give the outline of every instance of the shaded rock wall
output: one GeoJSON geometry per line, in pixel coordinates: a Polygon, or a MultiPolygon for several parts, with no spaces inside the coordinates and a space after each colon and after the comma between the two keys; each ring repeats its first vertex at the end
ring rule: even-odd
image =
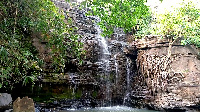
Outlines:
{"type": "Polygon", "coordinates": [[[198,51],[194,46],[182,46],[177,43],[172,46],[171,52],[171,56],[168,58],[168,43],[167,39],[163,39],[161,43],[160,36],[146,36],[143,40],[139,40],[136,45],[139,50],[138,51],[137,63],[139,75],[134,78],[134,88],[132,92],[132,98],[137,100],[144,105],[150,106],[156,109],[167,109],[178,108],[182,109],[185,107],[195,106],[199,104],[200,98],[200,91],[199,87],[200,79],[200,61],[197,57],[198,51]]]}

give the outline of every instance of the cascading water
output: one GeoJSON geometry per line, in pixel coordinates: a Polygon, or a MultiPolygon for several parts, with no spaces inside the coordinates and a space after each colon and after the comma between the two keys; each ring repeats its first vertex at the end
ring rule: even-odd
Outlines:
{"type": "Polygon", "coordinates": [[[126,87],[126,92],[124,98],[123,104],[125,105],[129,104],[127,103],[130,102],[131,98],[130,97],[131,88],[130,83],[131,79],[130,81],[131,76],[130,78],[131,70],[131,61],[127,56],[126,61],[126,72],[127,70],[126,78],[127,85],[126,83],[127,86],[126,87]]]}
{"type": "Polygon", "coordinates": [[[127,91],[130,91],[130,80],[131,66],[131,62],[129,58],[127,56],[126,66],[127,64],[126,68],[127,72],[127,91]]]}
{"type": "MultiPolygon", "coordinates": [[[[40,88],[37,87],[37,82],[31,92],[28,90],[31,89],[24,86],[21,87],[17,86],[16,87],[12,94],[12,97],[16,98],[20,96],[26,96],[31,95],[35,99],[39,99],[44,103],[37,104],[36,111],[39,112],[41,109],[41,112],[45,111],[63,112],[125,112],[149,112],[149,110],[143,110],[122,106],[114,106],[116,105],[121,105],[124,97],[124,103],[126,106],[126,102],[130,101],[131,83],[132,70],[133,66],[130,59],[123,53],[124,48],[127,47],[126,39],[120,38],[126,34],[124,32],[116,31],[116,36],[109,41],[109,46],[105,38],[101,36],[101,30],[99,26],[95,25],[96,34],[94,38],[94,26],[93,22],[89,23],[91,18],[85,16],[83,12],[78,10],[80,8],[72,8],[71,13],[65,15],[67,18],[72,17],[79,29],[76,33],[84,34],[82,42],[89,43],[95,43],[94,46],[92,44],[88,44],[95,48],[91,51],[96,55],[88,55],[96,59],[92,60],[85,60],[93,67],[86,66],[82,67],[90,70],[85,71],[81,69],[81,72],[71,73],[70,72],[58,77],[59,78],[64,80],[63,83],[57,83],[58,79],[56,77],[56,83],[46,81],[38,85],[40,88]],[[102,98],[101,96],[99,97],[99,85],[101,88],[101,83],[105,85],[103,85],[106,89],[103,88],[105,96],[102,97],[106,99],[106,105],[99,105],[98,98],[102,98]],[[99,81],[98,72],[102,72],[100,74],[101,78],[97,86],[95,79],[95,84],[88,83],[91,77],[95,74],[94,78],[99,81]],[[112,94],[117,93],[119,102],[111,104],[111,97],[113,103],[116,97],[112,94]],[[85,76],[87,71],[92,71],[92,73],[87,75],[90,78],[81,78],[78,76],[85,76]],[[97,65],[99,61],[103,70],[100,71],[97,65]],[[78,85],[81,84],[77,81],[86,81],[85,85],[78,85]],[[97,107],[99,106],[112,106],[114,107],[97,107]],[[113,85],[117,86],[116,87],[114,92],[113,85]],[[69,85],[65,83],[68,79],[69,85]],[[48,104],[43,102],[49,102],[53,102],[48,104]],[[99,49],[98,53],[95,51],[99,49]],[[97,56],[99,57],[97,62],[97,56]],[[88,31],[89,33],[90,36],[88,36],[88,31]],[[112,45],[111,41],[114,43],[112,45]],[[95,39],[95,41],[92,40],[95,39]],[[95,44],[98,43],[98,45],[95,44]]],[[[65,2],[65,0],[51,0],[56,3],[54,4],[58,7],[64,11],[69,11],[70,5],[65,2]]],[[[93,18],[97,23],[101,20],[96,17],[92,17],[92,22],[93,18]]]]}
{"type": "MultiPolygon", "coordinates": [[[[110,107],[111,103],[111,92],[110,85],[111,87],[110,78],[110,67],[109,63],[110,63],[109,61],[111,53],[109,51],[107,42],[104,36],[103,38],[101,35],[102,31],[101,33],[101,29],[96,23],[95,28],[97,31],[96,37],[98,42],[99,42],[99,46],[100,46],[102,51],[101,52],[100,56],[100,60],[102,64],[102,68],[104,69],[103,72],[104,72],[104,76],[102,76],[106,82],[106,92],[104,93],[106,98],[106,100],[110,103],[108,104],[110,107]]],[[[97,23],[100,22],[100,19],[96,17],[95,18],[97,23]]]]}
{"type": "MultiPolygon", "coordinates": [[[[110,55],[110,53],[108,49],[108,45],[106,39],[105,38],[101,36],[101,32],[102,33],[100,28],[97,24],[95,27],[96,31],[97,29],[97,33],[96,37],[99,42],[100,42],[100,46],[102,47],[102,59],[105,59],[106,57],[106,55],[110,55]]],[[[98,19],[97,22],[100,22],[100,19],[98,19]]]]}
{"type": "Polygon", "coordinates": [[[119,76],[118,72],[119,66],[117,60],[117,55],[119,54],[115,54],[114,57],[114,61],[115,65],[114,63],[115,67],[115,73],[116,77],[115,81],[116,79],[115,84],[117,85],[119,81],[118,80],[119,76]]]}
{"type": "MultiPolygon", "coordinates": [[[[93,67],[93,66],[90,68],[92,72],[90,73],[94,73],[97,74],[93,77],[98,81],[98,87],[99,85],[100,89],[98,92],[98,96],[97,100],[100,101],[100,106],[105,106],[122,105],[122,104],[124,100],[124,104],[129,101],[129,97],[131,90],[130,82],[131,68],[131,61],[128,57],[127,59],[125,52],[124,54],[124,49],[126,49],[128,45],[126,35],[122,28],[115,28],[112,36],[109,40],[109,43],[106,39],[106,38],[101,36],[101,30],[97,23],[101,21],[98,17],[92,16],[85,16],[84,11],[76,11],[74,8],[75,13],[72,13],[68,15],[72,17],[75,19],[75,20],[79,29],[77,32],[82,35],[82,34],[86,34],[83,37],[82,41],[86,46],[86,50],[88,50],[88,56],[87,61],[88,61],[95,64],[90,65],[94,65],[98,68],[93,67]],[[112,100],[112,105],[111,102],[111,98],[112,100]]],[[[72,80],[72,83],[74,83],[74,80],[72,80]]],[[[86,69],[89,66],[87,65],[86,69]]],[[[87,13],[87,9],[86,7],[86,11],[87,13]]]]}
{"type": "Polygon", "coordinates": [[[113,39],[112,41],[111,39],[111,49],[113,56],[113,64],[111,64],[115,67],[111,67],[116,70],[113,70],[113,71],[115,75],[115,86],[114,88],[115,90],[113,94],[114,94],[114,98],[115,98],[118,100],[116,104],[125,105],[129,105],[129,103],[131,100],[130,96],[131,90],[131,77],[132,69],[131,64],[132,61],[129,56],[128,58],[125,51],[126,49],[127,51],[128,45],[126,38],[126,35],[123,29],[117,28],[115,28],[113,39]]]}

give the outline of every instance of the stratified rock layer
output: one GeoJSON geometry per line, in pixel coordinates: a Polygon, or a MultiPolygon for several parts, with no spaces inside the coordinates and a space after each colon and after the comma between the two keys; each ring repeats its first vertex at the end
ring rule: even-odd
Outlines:
{"type": "Polygon", "coordinates": [[[132,98],[137,100],[144,105],[148,105],[155,109],[170,109],[177,108],[182,109],[186,107],[196,106],[199,104],[200,98],[200,60],[196,57],[198,57],[198,50],[196,47],[188,45],[189,46],[183,46],[178,43],[172,46],[171,50],[171,54],[172,55],[168,56],[169,44],[166,38],[161,41],[159,36],[147,36],[142,40],[138,40],[135,44],[139,50],[138,51],[137,63],[139,75],[135,77],[134,84],[134,88],[132,92],[132,98]]]}

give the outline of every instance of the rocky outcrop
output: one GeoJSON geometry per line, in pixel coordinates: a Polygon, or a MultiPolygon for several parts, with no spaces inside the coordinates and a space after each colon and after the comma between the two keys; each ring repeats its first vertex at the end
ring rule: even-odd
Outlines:
{"type": "MultiPolygon", "coordinates": [[[[77,6],[74,7],[70,7],[66,13],[66,18],[71,18],[74,24],[74,27],[77,27],[76,34],[81,35],[80,41],[83,43],[83,49],[86,53],[85,58],[82,65],[80,66],[76,60],[72,60],[73,65],[74,65],[77,70],[75,74],[77,74],[82,77],[86,76],[90,76],[91,78],[89,79],[92,79],[96,81],[101,88],[101,89],[98,96],[99,99],[104,99],[107,97],[105,91],[107,91],[108,87],[107,87],[109,84],[109,92],[110,96],[114,99],[118,99],[122,100],[126,93],[127,87],[127,71],[130,71],[131,78],[135,71],[131,70],[134,68],[132,62],[132,57],[128,57],[124,50],[129,48],[128,43],[127,36],[121,28],[116,28],[114,29],[114,33],[111,37],[111,38],[104,37],[108,48],[109,54],[106,54],[106,60],[109,60],[108,65],[106,65],[105,64],[102,60],[103,55],[103,50],[105,50],[102,45],[102,44],[99,40],[99,32],[96,24],[99,20],[99,18],[94,16],[86,16],[87,11],[91,9],[81,9],[77,6]],[[106,66],[107,71],[105,71],[105,66],[106,66]],[[128,66],[128,65],[132,65],[133,66],[128,66]]],[[[63,5],[60,5],[62,0],[58,1],[54,1],[57,6],[65,11],[66,11],[66,8],[63,8],[63,5]]],[[[71,74],[72,70],[69,70],[67,74],[71,74]]],[[[69,67],[72,66],[70,63],[69,67]]],[[[66,69],[69,66],[67,65],[66,69]]]]}
{"type": "MultiPolygon", "coordinates": [[[[72,6],[64,0],[52,0],[57,7],[64,13],[66,20],[70,18],[72,20],[72,24],[68,27],[76,27],[74,33],[80,35],[79,41],[83,43],[83,48],[81,49],[85,51],[85,57],[82,61],[84,62],[80,65],[77,59],[71,59],[69,63],[65,65],[65,69],[64,73],[48,73],[38,79],[44,82],[63,83],[71,85],[98,85],[101,89],[97,93],[97,100],[105,100],[109,96],[112,101],[117,102],[116,104],[122,104],[124,98],[130,91],[132,87],[130,83],[134,74],[136,74],[134,68],[136,68],[134,63],[136,55],[135,51],[131,56],[128,52],[129,47],[128,44],[127,34],[124,33],[123,29],[119,28],[114,28],[114,33],[110,38],[104,37],[100,37],[101,29],[97,26],[97,22],[101,20],[97,17],[93,16],[86,16],[86,12],[91,9],[82,9],[78,6],[72,6]],[[109,53],[104,54],[103,52],[105,49],[102,44],[100,38],[105,38],[106,49],[109,53]]],[[[38,39],[37,34],[35,34],[35,38],[33,38],[33,45],[35,46],[39,53],[40,58],[44,60],[46,63],[45,67],[51,69],[50,64],[51,66],[52,59],[49,55],[50,50],[45,49],[45,43],[38,39]]]]}
{"type": "Polygon", "coordinates": [[[197,106],[200,100],[200,88],[199,90],[200,84],[200,60],[196,57],[198,57],[198,50],[196,47],[188,45],[189,46],[183,46],[177,43],[171,47],[171,54],[172,55],[168,56],[169,46],[169,42],[165,39],[161,40],[159,36],[147,36],[142,40],[138,40],[135,45],[137,46],[138,50],[137,64],[138,70],[138,75],[134,79],[134,88],[132,92],[132,98],[140,100],[145,105],[147,105],[156,109],[172,109],[176,108],[183,109],[186,107],[197,106]]]}

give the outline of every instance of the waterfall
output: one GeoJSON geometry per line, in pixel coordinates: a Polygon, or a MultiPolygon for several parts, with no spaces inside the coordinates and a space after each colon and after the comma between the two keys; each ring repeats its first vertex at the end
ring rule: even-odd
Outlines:
{"type": "Polygon", "coordinates": [[[130,75],[131,69],[130,71],[131,67],[130,59],[127,57],[126,64],[127,64],[126,68],[127,72],[127,91],[131,90],[130,89],[130,75]]]}
{"type": "Polygon", "coordinates": [[[118,82],[119,75],[118,72],[119,66],[117,60],[117,55],[119,54],[115,54],[114,57],[114,64],[115,62],[114,66],[115,64],[115,70],[116,78],[115,81],[116,79],[115,83],[117,86],[118,82]]]}
{"type": "MultiPolygon", "coordinates": [[[[97,34],[96,37],[99,42],[100,42],[100,46],[102,47],[103,53],[102,51],[103,58],[101,59],[105,59],[106,57],[104,56],[109,55],[110,55],[110,53],[108,49],[108,45],[106,40],[105,37],[102,37],[101,34],[102,33],[101,28],[97,25],[95,25],[95,29],[97,30],[97,34]]],[[[100,22],[100,20],[98,17],[96,22],[98,22],[96,23],[100,22]]]]}
{"type": "MultiPolygon", "coordinates": [[[[103,38],[101,34],[102,33],[101,28],[96,24],[95,23],[95,28],[97,31],[96,37],[98,42],[99,42],[99,46],[100,46],[102,51],[101,52],[100,56],[100,60],[102,64],[102,68],[105,70],[103,70],[104,76],[101,76],[104,78],[102,79],[106,81],[106,89],[105,94],[104,92],[107,102],[108,100],[108,105],[111,106],[111,90],[110,75],[110,64],[109,66],[110,61],[110,57],[111,53],[109,51],[107,42],[104,36],[103,38]]],[[[97,23],[100,22],[100,19],[96,17],[95,18],[97,23]]]]}
{"type": "Polygon", "coordinates": [[[131,76],[130,78],[131,70],[131,61],[127,56],[126,61],[126,72],[127,70],[126,79],[126,83],[127,81],[126,88],[126,92],[124,98],[123,104],[126,105],[130,102],[131,98],[130,97],[131,88],[130,84],[132,83],[130,83],[131,79],[130,81],[131,76]]]}

